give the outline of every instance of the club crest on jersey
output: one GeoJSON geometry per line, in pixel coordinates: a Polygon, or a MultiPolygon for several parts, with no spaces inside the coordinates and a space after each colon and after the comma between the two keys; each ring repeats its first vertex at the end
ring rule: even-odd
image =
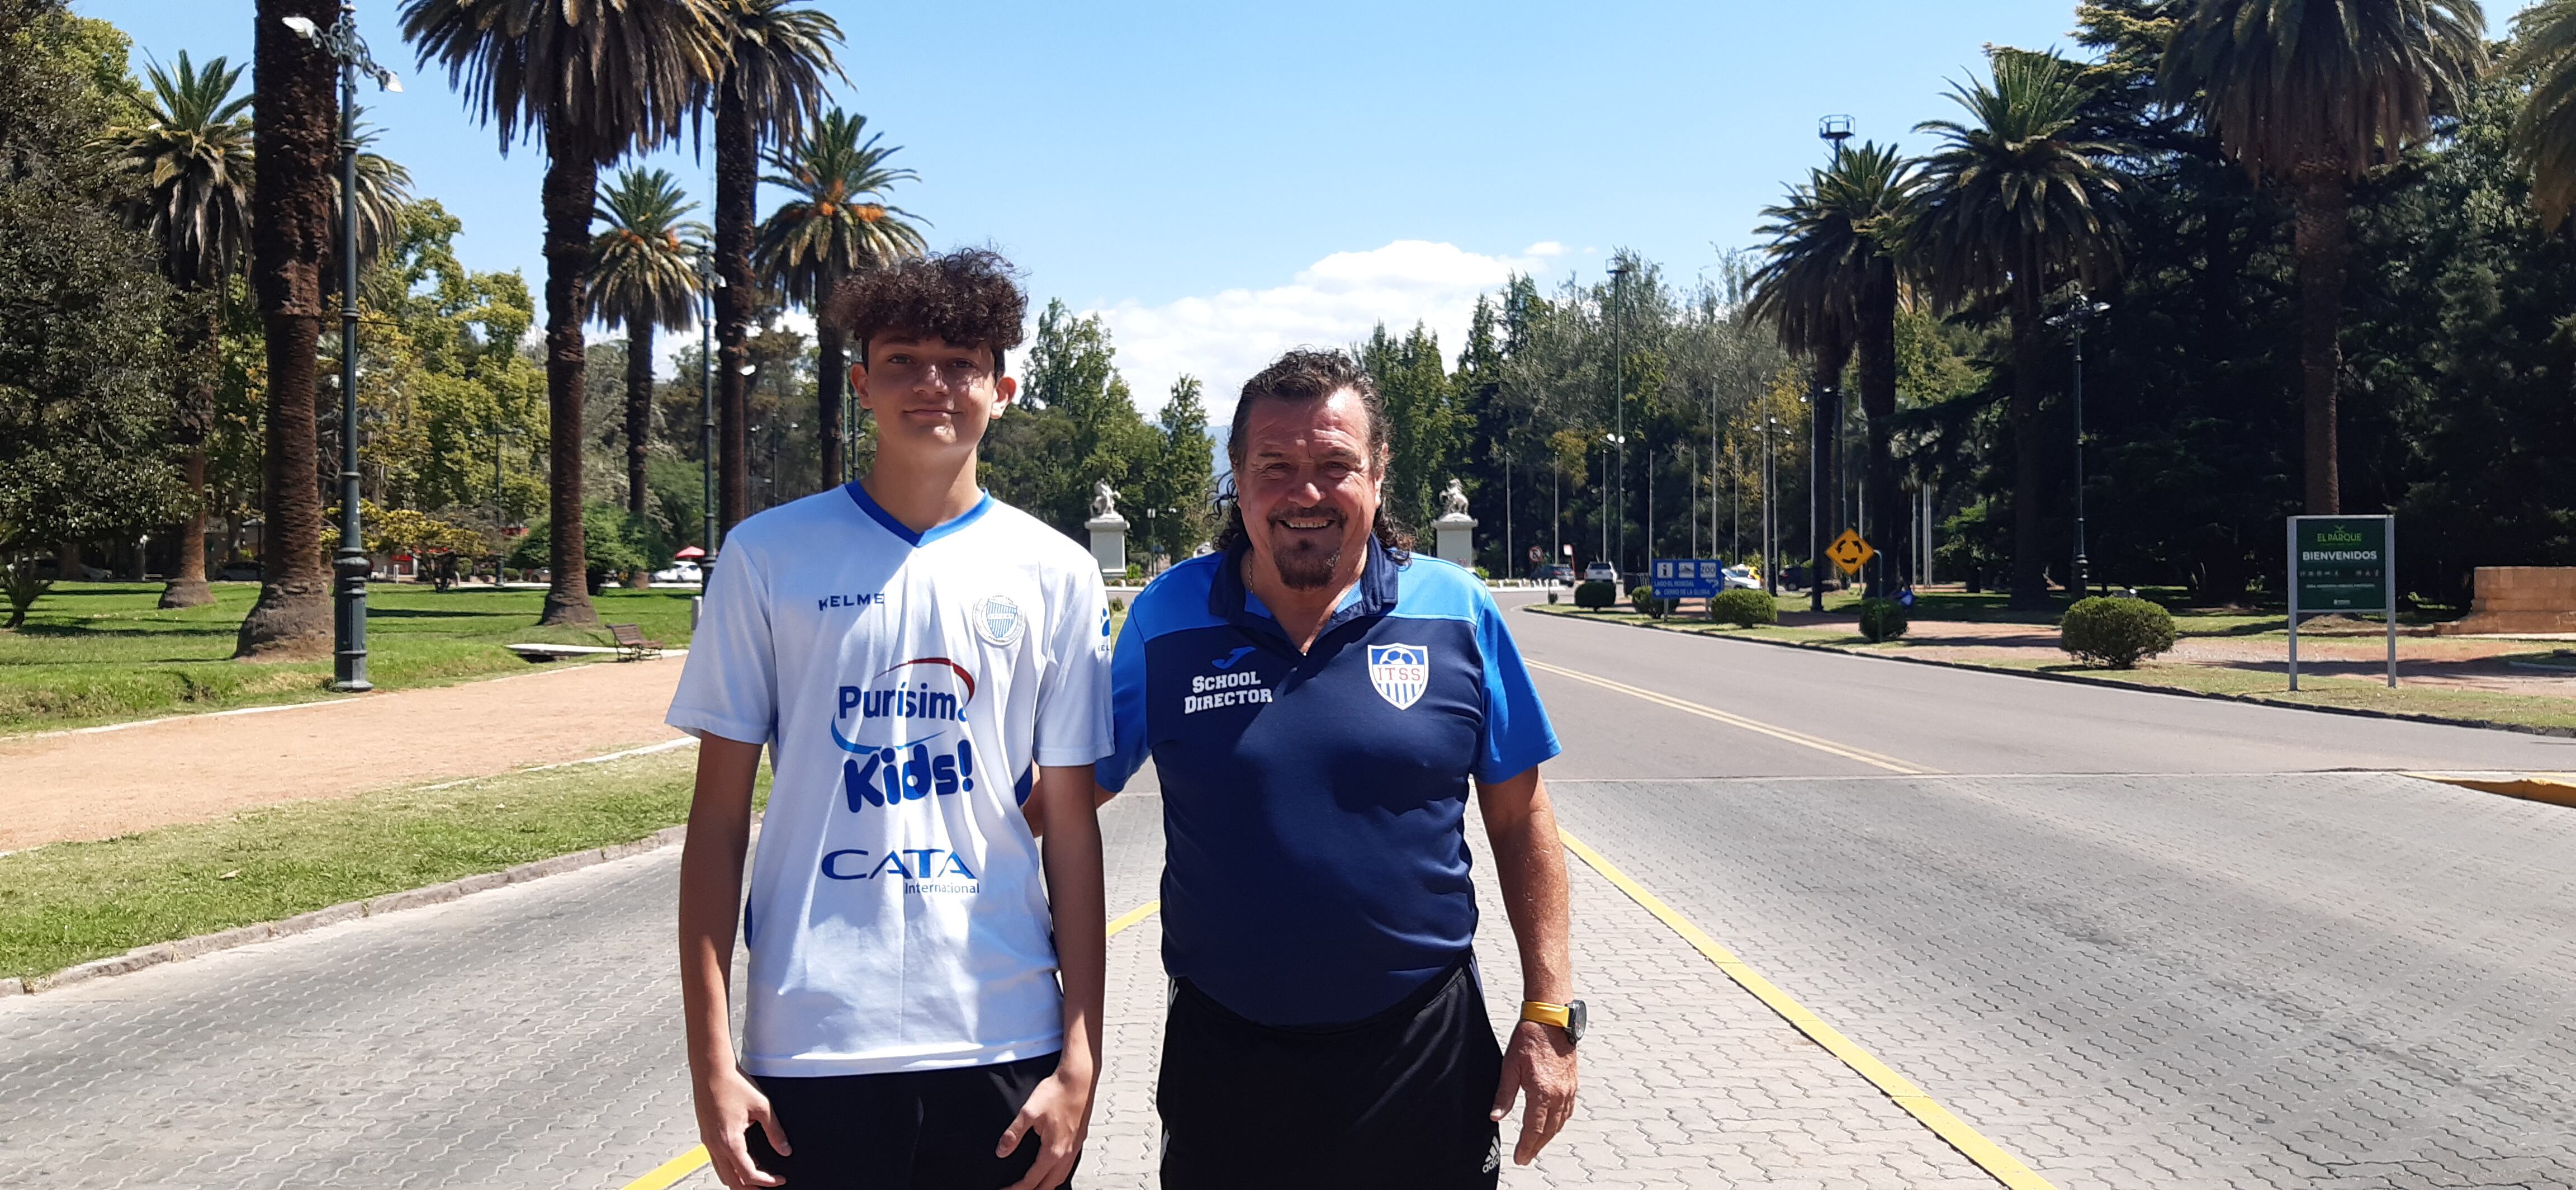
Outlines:
{"type": "Polygon", "coordinates": [[[1428,647],[1423,645],[1390,644],[1367,646],[1369,674],[1374,688],[1388,703],[1400,710],[1413,706],[1428,688],[1428,647]]]}
{"type": "Polygon", "coordinates": [[[976,632],[989,643],[996,646],[1007,646],[1017,641],[1024,630],[1025,619],[1018,605],[1007,596],[993,595],[977,602],[970,608],[970,619],[976,632]]]}

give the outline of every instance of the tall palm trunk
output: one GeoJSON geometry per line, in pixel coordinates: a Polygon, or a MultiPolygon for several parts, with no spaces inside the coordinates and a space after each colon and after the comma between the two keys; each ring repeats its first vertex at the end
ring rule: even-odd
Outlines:
{"type": "Polygon", "coordinates": [[[625,426],[629,513],[639,517],[646,514],[649,494],[647,455],[651,423],[655,327],[650,317],[635,317],[628,319],[625,426]]]}
{"type": "Polygon", "coordinates": [[[1850,359],[1850,345],[1836,341],[1818,353],[1811,405],[1811,446],[1808,584],[1811,611],[1823,612],[1826,546],[1834,539],[1828,528],[1833,509],[1828,493],[1833,489],[1841,418],[1840,377],[1850,359]]]}
{"type": "Polygon", "coordinates": [[[844,411],[845,357],[845,332],[825,318],[818,320],[818,430],[821,448],[819,486],[826,487],[842,483],[846,480],[844,411]]]}
{"type": "Polygon", "coordinates": [[[315,392],[322,261],[328,251],[337,99],[332,60],[282,24],[294,15],[328,28],[338,17],[332,0],[259,0],[255,37],[254,87],[261,98],[254,115],[254,141],[260,165],[253,183],[253,280],[262,316],[268,386],[263,451],[262,591],[237,634],[236,658],[299,658],[326,654],[332,646],[331,573],[323,560],[315,392]]]}
{"type": "Polygon", "coordinates": [[[2344,277],[2344,256],[2348,233],[2348,195],[2341,166],[2329,163],[2303,166],[2297,177],[2294,244],[2300,299],[2300,349],[2304,414],[2305,508],[2311,515],[2340,513],[2338,418],[2338,384],[2341,361],[2338,339],[2344,277]]]}
{"type": "Polygon", "coordinates": [[[163,609],[202,606],[213,601],[206,577],[207,459],[205,441],[212,429],[216,383],[221,363],[222,302],[226,287],[219,280],[212,292],[199,292],[208,304],[195,357],[184,380],[177,421],[184,477],[190,491],[188,516],[181,526],[176,569],[158,603],[163,609]]]}
{"type": "Polygon", "coordinates": [[[713,297],[718,343],[719,418],[722,443],[719,460],[722,527],[728,530],[749,515],[747,407],[747,326],[756,290],[750,260],[756,213],[757,147],[747,102],[736,87],[721,87],[716,116],[714,244],[720,281],[713,297]]]}
{"type": "Polygon", "coordinates": [[[546,136],[549,161],[543,184],[547,367],[549,410],[549,582],[540,624],[595,624],[598,618],[588,596],[583,515],[583,408],[585,355],[582,329],[591,252],[590,224],[596,203],[597,159],[587,133],[559,109],[548,119],[546,136]]]}
{"type": "Polygon", "coordinates": [[[1869,568],[1869,594],[1884,597],[1894,592],[1888,570],[1898,568],[1897,582],[1910,581],[1910,569],[1905,564],[1911,553],[1900,544],[1907,538],[1910,519],[1902,505],[1892,455],[1891,431],[1896,399],[1895,332],[1897,290],[1892,271],[1874,272],[1861,295],[1859,348],[1860,396],[1866,423],[1865,520],[1881,538],[1878,554],[1869,568]]]}
{"type": "Polygon", "coordinates": [[[2015,452],[2013,567],[2009,606],[2020,611],[2047,608],[2049,600],[2044,568],[2046,556],[2040,542],[2040,476],[2043,451],[2039,413],[2041,393],[2038,337],[2042,280],[2038,251],[2026,248],[2011,280],[2012,323],[2011,338],[2015,374],[2010,414],[2015,452]]]}

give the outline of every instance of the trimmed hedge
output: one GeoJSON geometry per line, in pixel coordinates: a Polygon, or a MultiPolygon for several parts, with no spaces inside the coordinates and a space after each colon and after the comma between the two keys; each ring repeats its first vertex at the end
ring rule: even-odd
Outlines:
{"type": "Polygon", "coordinates": [[[1873,644],[1898,638],[1904,635],[1908,627],[1907,609],[1893,599],[1881,598],[1870,598],[1862,601],[1859,608],[1858,628],[1862,636],[1873,644]]]}
{"type": "Polygon", "coordinates": [[[1577,608],[1597,610],[1607,609],[1613,606],[1617,598],[1616,584],[1605,580],[1593,580],[1580,583],[1574,590],[1574,603],[1577,608]]]}
{"type": "Polygon", "coordinates": [[[1651,585],[1642,584],[1630,591],[1629,600],[1632,607],[1637,613],[1660,619],[1669,612],[1676,601],[1659,599],[1655,594],[1651,585]]]}
{"type": "Polygon", "coordinates": [[[1729,623],[1746,627],[1777,623],[1777,602],[1766,591],[1737,588],[1720,592],[1708,601],[1709,618],[1714,622],[1729,623]]]}
{"type": "Polygon", "coordinates": [[[2085,664],[2120,669],[2134,668],[2140,659],[2161,654],[2172,647],[2177,637],[2170,613],[2163,606],[2143,599],[2096,596],[2077,601],[2061,620],[2061,648],[2085,664]]]}

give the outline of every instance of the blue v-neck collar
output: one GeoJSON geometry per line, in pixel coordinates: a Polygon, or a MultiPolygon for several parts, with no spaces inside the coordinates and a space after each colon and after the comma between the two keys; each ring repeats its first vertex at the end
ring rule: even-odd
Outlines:
{"type": "Polygon", "coordinates": [[[993,503],[989,492],[983,492],[977,503],[964,513],[918,534],[874,501],[857,479],[844,485],[844,489],[859,508],[889,532],[909,545],[917,548],[962,529],[981,518],[993,503]]]}

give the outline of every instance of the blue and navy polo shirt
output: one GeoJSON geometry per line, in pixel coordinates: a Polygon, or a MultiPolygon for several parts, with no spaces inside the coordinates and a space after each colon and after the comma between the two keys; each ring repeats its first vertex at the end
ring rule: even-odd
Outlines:
{"type": "Polygon", "coordinates": [[[1498,608],[1480,580],[1450,562],[1397,556],[1372,540],[1362,578],[1303,655],[1241,580],[1241,547],[1176,565],[1136,597],[1112,660],[1114,751],[1095,768],[1102,786],[1118,791],[1151,755],[1161,782],[1168,859],[1161,889],[1166,969],[1251,1021],[1280,1026],[1355,1022],[1377,1014],[1456,962],[1471,946],[1478,919],[1462,822],[1470,779],[1498,783],[1555,756],[1561,748],[1498,608]]]}

